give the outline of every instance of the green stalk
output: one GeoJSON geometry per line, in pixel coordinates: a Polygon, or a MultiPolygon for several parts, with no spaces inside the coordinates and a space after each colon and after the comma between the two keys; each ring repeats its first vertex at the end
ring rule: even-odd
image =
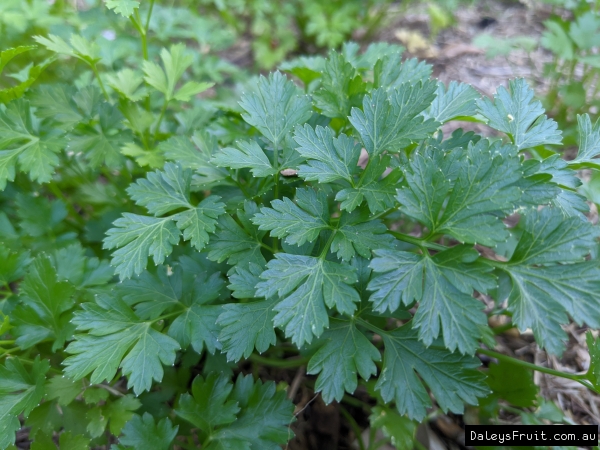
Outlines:
{"type": "Polygon", "coordinates": [[[420,247],[438,251],[445,251],[448,247],[419,238],[408,235],[394,231],[388,229],[388,233],[400,240],[420,247]]]}
{"type": "Polygon", "coordinates": [[[107,102],[110,102],[110,98],[108,94],[100,77],[99,73],[97,69],[96,64],[90,64],[90,66],[98,82],[102,92],[107,102]]]}
{"type": "Polygon", "coordinates": [[[161,110],[160,114],[155,130],[153,139],[155,142],[158,138],[159,129],[165,115],[169,101],[165,97],[165,101],[161,110]]]}
{"type": "Polygon", "coordinates": [[[589,389],[595,392],[598,392],[591,384],[588,380],[585,379],[583,375],[570,374],[570,373],[559,371],[523,361],[513,357],[489,350],[480,348],[481,349],[477,349],[477,353],[485,355],[496,359],[500,361],[503,361],[543,373],[550,375],[572,380],[578,382],[589,389]]]}
{"type": "Polygon", "coordinates": [[[357,441],[359,446],[360,450],[366,450],[364,443],[362,439],[362,433],[356,421],[348,412],[345,408],[340,405],[339,409],[341,414],[347,421],[355,435],[357,441]]]}
{"type": "Polygon", "coordinates": [[[307,364],[310,358],[308,357],[304,357],[292,359],[279,359],[267,358],[256,354],[252,354],[248,359],[253,362],[263,365],[282,369],[289,368],[299,367],[307,364]]]}

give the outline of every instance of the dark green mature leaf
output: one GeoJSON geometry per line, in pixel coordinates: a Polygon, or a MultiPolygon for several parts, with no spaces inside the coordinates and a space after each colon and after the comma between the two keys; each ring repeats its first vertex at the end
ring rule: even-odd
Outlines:
{"type": "Polygon", "coordinates": [[[171,217],[157,218],[127,213],[123,213],[123,217],[114,222],[115,227],[107,231],[107,236],[104,241],[104,248],[111,249],[121,247],[112,253],[113,257],[111,262],[121,279],[130,278],[134,273],[139,274],[146,268],[148,256],[152,256],[155,264],[162,264],[167,256],[171,253],[173,248],[180,240],[180,232],[171,217]]]}
{"type": "Polygon", "coordinates": [[[577,116],[578,123],[579,143],[579,148],[577,156],[574,160],[569,162],[569,164],[586,164],[596,168],[600,168],[600,160],[594,158],[600,154],[600,118],[593,126],[588,114],[587,114],[577,116]]]}
{"type": "Polygon", "coordinates": [[[251,262],[246,266],[240,264],[235,267],[234,273],[230,274],[230,284],[228,287],[232,292],[232,296],[239,299],[252,298],[256,298],[256,285],[261,281],[260,276],[264,270],[264,265],[267,263],[261,265],[251,262]]]}
{"type": "Polygon", "coordinates": [[[316,107],[320,109],[323,115],[333,118],[341,118],[345,119],[350,113],[352,107],[360,106],[361,101],[366,92],[366,84],[353,66],[348,62],[342,54],[332,51],[327,60],[321,73],[321,87],[312,94],[316,107]]]}
{"type": "Polygon", "coordinates": [[[532,371],[519,365],[506,361],[499,361],[499,363],[490,364],[486,381],[492,392],[492,397],[504,399],[513,405],[524,408],[534,406],[537,398],[538,388],[533,380],[532,371]]]}
{"type": "Polygon", "coordinates": [[[315,241],[321,232],[330,228],[328,223],[329,213],[326,197],[311,189],[297,189],[296,194],[296,205],[287,196],[282,200],[274,200],[271,204],[272,208],[265,207],[261,208],[261,212],[254,215],[252,222],[259,226],[259,230],[270,230],[273,237],[285,237],[287,243],[300,246],[307,242],[315,241]]]}
{"type": "Polygon", "coordinates": [[[274,310],[275,301],[271,299],[257,302],[232,304],[223,305],[223,312],[219,316],[217,322],[222,328],[218,338],[221,343],[229,361],[239,361],[242,357],[248,358],[255,348],[260,354],[276,343],[276,337],[273,325],[273,320],[276,314],[274,310]]]}
{"type": "Polygon", "coordinates": [[[476,243],[492,246],[507,239],[508,232],[499,217],[505,212],[513,209],[521,194],[520,190],[515,184],[521,177],[519,158],[513,146],[503,146],[497,141],[492,144],[487,140],[482,140],[475,144],[470,143],[468,150],[456,149],[448,153],[432,152],[417,153],[413,158],[406,173],[407,186],[399,190],[396,198],[401,204],[400,210],[409,216],[416,219],[427,227],[431,234],[442,233],[448,234],[463,242],[476,243]]]}
{"type": "Polygon", "coordinates": [[[211,240],[207,247],[208,252],[208,258],[219,263],[225,261],[232,266],[243,267],[247,267],[248,263],[253,263],[262,266],[267,263],[261,252],[262,240],[266,232],[258,230],[256,226],[251,222],[251,218],[258,213],[258,207],[254,202],[245,201],[242,209],[237,210],[237,216],[241,226],[229,215],[221,215],[218,221],[217,230],[211,240]]]}
{"type": "Polygon", "coordinates": [[[481,97],[476,90],[470,85],[451,81],[446,89],[443,83],[438,83],[436,94],[437,94],[431,105],[424,113],[425,118],[433,118],[436,122],[443,123],[464,116],[474,116],[477,112],[476,100],[481,97]]]}
{"type": "Polygon", "coordinates": [[[423,139],[436,130],[439,124],[432,119],[425,120],[421,114],[431,103],[435,97],[436,85],[432,80],[426,82],[415,84],[406,83],[399,86],[398,90],[394,89],[389,91],[379,89],[372,91],[370,95],[364,97],[362,110],[353,107],[350,121],[359,134],[366,149],[371,156],[380,154],[384,151],[398,152],[415,140],[423,139]]]}
{"type": "Polygon", "coordinates": [[[381,406],[377,406],[372,409],[372,412],[369,418],[372,427],[382,430],[383,434],[391,439],[391,444],[398,448],[411,448],[414,444],[415,432],[418,424],[414,421],[399,413],[395,410],[389,407],[381,406]]]}
{"type": "Polygon", "coordinates": [[[268,78],[261,76],[257,83],[257,89],[253,92],[243,95],[239,105],[247,112],[242,116],[247,123],[253,126],[270,141],[276,146],[282,143],[286,134],[296,125],[306,122],[312,116],[310,99],[306,95],[301,95],[299,89],[280,72],[271,73],[268,78]]]}
{"type": "Polygon", "coordinates": [[[343,133],[336,137],[332,129],[318,126],[314,129],[308,125],[297,127],[293,139],[300,145],[296,150],[307,160],[307,164],[300,165],[299,176],[308,181],[316,180],[321,183],[328,183],[339,180],[345,180],[354,186],[353,177],[358,171],[357,165],[360,155],[360,146],[351,138],[343,133]]]}
{"type": "Polygon", "coordinates": [[[175,362],[175,353],[181,346],[173,339],[151,328],[152,321],[142,321],[119,297],[104,295],[96,297],[96,303],[84,303],[82,312],[77,313],[73,321],[80,331],[87,331],[87,333],[78,334],[75,341],[71,342],[65,351],[74,355],[65,359],[65,375],[75,379],[80,379],[91,373],[90,381],[94,384],[113,379],[119,367],[121,367],[136,395],[151,388],[152,380],[161,381],[163,376],[162,364],[171,365],[175,362]]]}
{"type": "Polygon", "coordinates": [[[273,176],[276,172],[269,159],[260,146],[254,141],[240,141],[236,144],[238,148],[227,147],[221,150],[211,161],[218,167],[229,167],[235,169],[249,168],[254,176],[261,177],[273,176]]]}
{"type": "Polygon", "coordinates": [[[39,355],[30,367],[25,368],[17,358],[7,358],[4,365],[0,367],[0,448],[5,448],[15,443],[15,432],[21,428],[18,417],[22,414],[26,418],[34,408],[38,406],[44,395],[45,374],[49,369],[48,360],[40,361],[39,355]]]}
{"type": "Polygon", "coordinates": [[[409,305],[414,301],[420,302],[412,325],[419,330],[419,338],[428,346],[442,333],[445,345],[452,351],[458,348],[461,353],[473,353],[477,347],[481,334],[480,328],[486,325],[486,317],[482,310],[484,305],[472,297],[474,289],[483,292],[495,287],[496,281],[490,273],[490,267],[477,261],[479,254],[474,250],[464,246],[449,249],[432,256],[415,254],[401,251],[377,250],[370,266],[377,275],[369,283],[368,289],[374,292],[370,298],[375,310],[383,312],[388,308],[392,313],[402,304],[409,305]]]}
{"type": "Polygon", "coordinates": [[[432,66],[423,61],[419,61],[415,58],[409,59],[401,62],[400,53],[392,53],[376,62],[374,69],[374,87],[387,89],[392,88],[398,88],[405,83],[416,84],[420,82],[425,82],[429,80],[432,72],[432,66]]]}
{"type": "Polygon", "coordinates": [[[148,255],[152,255],[155,264],[161,264],[172,251],[173,245],[178,244],[181,233],[199,252],[205,247],[209,239],[209,234],[215,231],[218,217],[225,212],[224,203],[218,201],[220,197],[210,196],[201,201],[197,206],[192,205],[190,199],[190,190],[192,173],[191,169],[183,169],[177,164],[167,163],[162,171],[149,172],[147,177],[139,180],[128,188],[128,192],[138,205],[144,206],[152,213],[158,216],[183,208],[186,210],[164,218],[156,218],[126,213],[113,224],[117,227],[107,231],[107,236],[104,241],[104,247],[109,249],[121,247],[113,253],[112,262],[121,279],[129,278],[133,274],[139,274],[146,268],[148,255]]]}
{"type": "Polygon", "coordinates": [[[146,450],[151,448],[158,450],[168,450],[172,441],[176,437],[179,426],[173,426],[169,418],[164,418],[157,423],[152,415],[146,412],[142,417],[136,414],[125,426],[122,431],[123,435],[119,439],[120,444],[130,447],[132,447],[136,450],[146,450]]]}
{"type": "Polygon", "coordinates": [[[585,323],[593,327],[600,327],[600,267],[596,260],[584,261],[585,257],[596,243],[598,232],[592,225],[577,218],[565,218],[559,213],[551,208],[545,208],[540,211],[532,211],[525,215],[522,235],[509,263],[504,268],[512,280],[512,289],[509,296],[508,307],[513,313],[513,320],[520,330],[532,329],[538,343],[554,354],[562,354],[566,335],[560,326],[568,322],[568,314],[579,324],[585,323]]]}
{"type": "Polygon", "coordinates": [[[463,413],[464,403],[477,404],[477,398],[484,396],[489,392],[484,381],[485,375],[476,369],[481,365],[478,358],[452,353],[438,343],[426,348],[418,339],[416,330],[412,330],[408,324],[382,336],[385,344],[383,368],[378,380],[376,386],[385,402],[395,401],[397,410],[412,419],[421,420],[426,416],[426,410],[432,403],[423,384],[428,386],[442,410],[463,413]]]}
{"type": "Polygon", "coordinates": [[[7,181],[14,181],[17,163],[21,172],[28,173],[31,180],[40,183],[45,183],[51,180],[54,169],[59,163],[58,153],[64,145],[63,139],[55,135],[41,133],[39,129],[39,123],[33,120],[28,100],[16,100],[6,105],[6,109],[0,109],[0,189],[5,189],[7,181]]]}
{"type": "Polygon", "coordinates": [[[31,266],[29,271],[20,287],[19,305],[13,314],[16,326],[14,332],[17,337],[16,342],[21,348],[28,348],[48,338],[54,340],[53,350],[61,348],[74,329],[70,322],[72,315],[68,313],[74,304],[72,296],[74,292],[73,284],[63,281],[59,281],[56,270],[47,256],[41,255],[36,258],[31,266]]]}
{"type": "Polygon", "coordinates": [[[186,393],[181,396],[179,400],[179,405],[175,409],[176,414],[206,432],[211,432],[217,427],[231,423],[236,420],[236,414],[241,410],[236,400],[229,398],[233,388],[227,377],[221,374],[212,373],[205,379],[199,375],[194,379],[191,390],[192,395],[186,393]]]}
{"type": "Polygon", "coordinates": [[[478,112],[488,120],[488,125],[507,134],[519,150],[535,147],[541,145],[560,144],[562,141],[561,132],[557,130],[557,123],[543,115],[544,109],[539,101],[533,99],[535,94],[524,79],[516,79],[509,82],[510,93],[503,86],[498,89],[493,101],[487,98],[483,98],[477,102],[478,106],[478,112]]]}
{"type": "Polygon", "coordinates": [[[340,207],[344,210],[351,212],[360,206],[365,199],[372,214],[384,211],[391,208],[398,203],[395,199],[398,181],[402,177],[402,173],[399,168],[394,169],[384,176],[390,164],[391,158],[388,154],[383,156],[371,156],[372,159],[364,170],[364,174],[361,176],[362,180],[353,187],[340,190],[334,199],[341,202],[340,207]]]}
{"type": "Polygon", "coordinates": [[[251,375],[244,376],[240,374],[236,381],[234,390],[231,395],[232,399],[236,400],[241,409],[234,423],[219,430],[215,435],[216,442],[208,448],[210,449],[263,450],[279,450],[283,444],[293,438],[293,431],[290,430],[290,426],[294,419],[293,413],[294,405],[286,396],[285,391],[277,391],[275,383],[271,382],[254,381],[251,375]]]}
{"type": "Polygon", "coordinates": [[[286,335],[291,337],[293,342],[298,346],[312,342],[313,335],[320,336],[325,328],[330,324],[325,305],[331,308],[335,307],[341,314],[351,314],[355,311],[359,296],[357,291],[351,287],[357,280],[354,268],[314,257],[279,253],[267,265],[267,270],[260,276],[264,280],[257,285],[256,295],[268,298],[278,294],[282,300],[274,308],[278,313],[274,319],[274,324],[285,330],[286,335]]]}
{"type": "Polygon", "coordinates": [[[371,251],[380,248],[390,248],[394,240],[391,235],[387,234],[387,227],[378,220],[374,220],[368,221],[367,217],[358,215],[352,216],[343,216],[331,245],[331,251],[336,252],[338,257],[344,261],[348,261],[357,254],[365,258],[371,258],[371,251]]]}
{"type": "Polygon", "coordinates": [[[379,361],[381,356],[378,350],[356,327],[352,322],[343,322],[335,319],[328,331],[323,334],[319,342],[325,343],[313,356],[309,362],[307,369],[308,374],[319,374],[315,387],[315,392],[321,392],[325,402],[329,403],[334,400],[341,401],[345,392],[352,394],[358,386],[357,373],[366,381],[376,373],[377,369],[373,361],[379,361]]]}

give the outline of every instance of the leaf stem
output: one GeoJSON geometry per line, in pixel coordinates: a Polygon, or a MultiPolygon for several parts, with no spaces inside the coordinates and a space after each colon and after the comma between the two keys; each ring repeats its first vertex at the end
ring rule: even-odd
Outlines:
{"type": "Polygon", "coordinates": [[[381,212],[371,217],[370,220],[375,220],[386,216],[392,213],[398,209],[400,205],[398,205],[386,210],[381,212]]]}
{"type": "Polygon", "coordinates": [[[102,92],[107,102],[110,102],[110,98],[105,88],[100,76],[99,72],[98,72],[96,64],[90,64],[90,66],[98,82],[102,92]]]}
{"type": "Polygon", "coordinates": [[[573,374],[552,369],[523,361],[513,357],[490,350],[481,348],[476,350],[478,353],[494,358],[500,361],[504,361],[546,374],[576,381],[594,392],[599,392],[581,375],[573,374]]]}
{"type": "Polygon", "coordinates": [[[165,101],[161,110],[160,114],[155,130],[153,139],[154,143],[158,138],[158,134],[160,129],[160,126],[162,122],[166,112],[169,101],[165,97],[165,101]]]}
{"type": "Polygon", "coordinates": [[[445,251],[448,247],[419,238],[394,231],[388,229],[388,233],[392,235],[398,239],[403,241],[420,247],[438,251],[445,251]]]}
{"type": "Polygon", "coordinates": [[[354,434],[359,446],[359,450],[366,450],[362,437],[362,433],[359,426],[356,421],[344,407],[340,405],[339,410],[342,415],[347,421],[354,434]]]}
{"type": "Polygon", "coordinates": [[[272,367],[281,368],[290,368],[299,367],[307,364],[310,358],[309,357],[305,357],[286,359],[277,359],[267,358],[256,354],[252,354],[248,359],[253,362],[264,365],[272,367]]]}

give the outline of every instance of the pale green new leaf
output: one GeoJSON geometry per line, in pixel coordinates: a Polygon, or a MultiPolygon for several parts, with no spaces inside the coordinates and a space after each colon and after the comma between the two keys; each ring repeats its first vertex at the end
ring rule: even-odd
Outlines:
{"type": "Polygon", "coordinates": [[[431,103],[435,97],[436,85],[434,81],[430,80],[426,82],[414,84],[405,83],[398,88],[387,91],[381,88],[372,91],[370,95],[364,97],[362,110],[353,107],[349,120],[359,134],[366,149],[371,156],[380,154],[384,151],[398,152],[413,141],[424,139],[438,128],[439,124],[432,119],[425,120],[421,114],[431,103]]]}
{"type": "Polygon", "coordinates": [[[176,98],[183,101],[187,101],[193,95],[207,89],[213,85],[209,83],[204,83],[186,84],[175,94],[175,88],[185,71],[192,63],[194,57],[185,54],[186,48],[184,44],[177,44],[171,46],[169,50],[162,48],[160,55],[164,69],[154,62],[148,61],[143,61],[144,80],[158,91],[164,94],[166,102],[176,98]]]}
{"type": "Polygon", "coordinates": [[[140,6],[140,2],[135,0],[106,0],[106,4],[107,8],[112,10],[116,13],[121,15],[126,18],[130,17],[134,12],[140,6]]]}
{"type": "Polygon", "coordinates": [[[264,177],[271,176],[277,173],[266,154],[256,141],[240,141],[236,143],[238,148],[227,147],[222,150],[210,161],[219,167],[227,167],[237,169],[249,168],[255,177],[264,177]]]}
{"type": "Polygon", "coordinates": [[[191,98],[213,87],[215,83],[189,81],[176,91],[173,97],[176,100],[184,102],[189,102],[191,98]]]}
{"type": "Polygon", "coordinates": [[[136,414],[132,418],[125,426],[122,431],[122,435],[119,439],[119,443],[126,446],[134,448],[136,450],[146,450],[151,448],[155,450],[168,450],[177,433],[179,426],[173,426],[169,418],[164,418],[156,423],[153,416],[146,412],[141,417],[136,414]]]}
{"type": "Polygon", "coordinates": [[[542,105],[538,100],[534,100],[534,92],[523,78],[509,81],[509,91],[502,86],[498,89],[493,101],[487,98],[483,98],[477,102],[478,106],[478,112],[488,120],[488,125],[495,129],[506,133],[517,147],[519,151],[525,149],[543,145],[560,144],[562,140],[561,133],[558,129],[555,121],[546,117],[542,105]]]}
{"type": "Polygon", "coordinates": [[[401,62],[400,52],[396,52],[388,55],[376,62],[374,69],[374,87],[387,89],[394,88],[398,88],[405,83],[416,84],[420,82],[424,83],[430,80],[433,67],[424,61],[420,61],[415,58],[408,59],[401,62]]]}
{"type": "Polygon", "coordinates": [[[4,110],[0,110],[0,189],[5,189],[7,181],[13,181],[16,173],[17,163],[21,172],[28,173],[31,180],[40,183],[45,183],[51,180],[54,169],[59,163],[58,155],[65,142],[59,137],[42,134],[38,128],[38,123],[32,119],[29,102],[21,99],[9,103],[4,110]]]}
{"type": "Polygon", "coordinates": [[[447,90],[443,83],[438,83],[436,96],[431,105],[424,113],[425,118],[431,118],[440,123],[444,123],[457,118],[465,116],[474,116],[477,112],[476,100],[481,97],[476,90],[470,85],[463,83],[459,83],[455,81],[451,81],[448,86],[447,90]]]}
{"type": "Polygon", "coordinates": [[[426,345],[430,345],[441,334],[447,348],[453,351],[458,348],[461,353],[473,353],[477,347],[481,334],[480,328],[486,324],[486,316],[482,312],[483,304],[472,297],[474,290],[484,292],[495,287],[496,281],[490,274],[490,267],[477,261],[479,255],[476,251],[465,246],[451,248],[433,256],[419,255],[402,251],[386,250],[375,250],[376,257],[372,261],[370,266],[376,274],[369,283],[368,289],[374,292],[370,298],[375,310],[383,313],[387,308],[392,312],[402,305],[409,305],[414,301],[420,302],[412,324],[419,332],[419,337],[426,345]]]}
{"type": "Polygon", "coordinates": [[[225,204],[219,201],[221,197],[213,196],[209,196],[200,202],[197,207],[176,214],[173,218],[176,222],[178,227],[183,233],[184,240],[189,240],[194,247],[199,251],[205,247],[209,240],[209,233],[213,233],[216,229],[217,220],[219,216],[225,213],[225,204]]]}
{"type": "Polygon", "coordinates": [[[465,403],[476,405],[478,397],[486,396],[489,391],[484,381],[485,375],[477,369],[481,364],[478,358],[450,352],[437,342],[427,348],[418,338],[416,330],[412,330],[409,324],[382,335],[385,346],[383,368],[379,376],[376,386],[385,402],[395,401],[398,412],[419,421],[425,417],[427,409],[431,406],[431,401],[424,384],[431,390],[437,403],[444,412],[451,411],[461,415],[465,403]]]}
{"type": "Polygon", "coordinates": [[[381,357],[380,353],[363,333],[358,330],[352,322],[334,320],[329,330],[324,333],[320,340],[325,344],[310,358],[306,373],[314,375],[319,374],[315,386],[315,391],[322,393],[323,399],[327,404],[334,400],[341,401],[345,391],[352,395],[358,386],[357,373],[365,382],[378,371],[374,361],[380,361],[381,357]]]}
{"type": "Polygon", "coordinates": [[[22,414],[27,418],[32,410],[39,405],[44,395],[45,374],[49,369],[48,360],[40,361],[39,356],[34,360],[32,365],[25,368],[17,358],[6,357],[5,365],[0,365],[0,448],[5,448],[15,443],[15,433],[22,427],[18,416],[22,414]]]}
{"type": "Polygon", "coordinates": [[[152,328],[152,322],[143,321],[119,298],[107,295],[96,297],[96,303],[82,303],[83,311],[77,313],[73,322],[77,325],[77,329],[86,333],[76,335],[76,340],[70,343],[66,350],[71,355],[64,362],[66,375],[74,379],[80,379],[91,373],[90,380],[94,384],[113,379],[120,366],[127,379],[129,385],[137,395],[151,388],[152,380],[160,382],[164,373],[162,365],[172,365],[175,360],[176,351],[180,349],[180,345],[173,339],[152,328]]]}
{"type": "Polygon", "coordinates": [[[49,50],[59,54],[75,57],[93,66],[101,59],[100,54],[100,48],[98,44],[89,41],[83,37],[78,35],[72,34],[68,43],[60,37],[49,33],[48,38],[41,36],[34,36],[34,40],[45,47],[49,50]]]}
{"type": "Polygon", "coordinates": [[[285,136],[294,126],[305,122],[312,116],[312,109],[310,100],[306,95],[302,95],[299,89],[280,72],[271,73],[268,78],[261,76],[258,81],[256,90],[241,97],[240,105],[246,113],[241,115],[248,124],[253,126],[264,136],[274,144],[281,145],[285,136]]]}
{"type": "Polygon", "coordinates": [[[305,343],[311,343],[314,336],[320,336],[329,323],[326,307],[335,308],[342,314],[352,314],[355,310],[359,297],[358,293],[351,285],[357,282],[357,276],[353,267],[336,263],[313,257],[283,253],[279,253],[267,265],[267,270],[260,276],[264,280],[257,285],[256,295],[268,298],[277,294],[281,300],[274,308],[278,313],[274,319],[274,324],[283,329],[296,345],[301,346],[305,343]]]}
{"type": "Polygon", "coordinates": [[[12,59],[20,54],[33,50],[38,47],[34,45],[32,46],[20,46],[13,48],[7,49],[0,52],[0,75],[4,68],[12,59]]]}
{"type": "Polygon", "coordinates": [[[239,361],[242,357],[247,358],[251,355],[255,348],[261,354],[271,346],[276,344],[276,337],[273,322],[275,315],[273,308],[275,301],[271,299],[257,302],[227,304],[222,307],[223,311],[218,318],[217,322],[222,328],[218,338],[223,346],[222,350],[226,353],[228,361],[239,361]]]}
{"type": "Polygon", "coordinates": [[[352,176],[358,172],[357,162],[360,156],[360,145],[350,137],[342,133],[337,138],[330,127],[324,128],[318,125],[314,130],[309,124],[302,127],[297,127],[293,138],[299,145],[296,150],[308,161],[299,167],[299,176],[308,181],[316,180],[321,183],[328,183],[339,180],[344,180],[354,185],[352,176]]]}
{"type": "Polygon", "coordinates": [[[312,242],[318,237],[321,231],[329,229],[328,221],[329,213],[326,197],[318,194],[313,189],[297,189],[296,194],[296,204],[286,197],[282,200],[274,200],[271,204],[272,208],[264,207],[251,219],[254,224],[258,225],[260,230],[271,230],[271,236],[284,237],[287,243],[300,246],[307,242],[312,242]]]}
{"type": "Polygon", "coordinates": [[[142,87],[140,87],[144,81],[143,76],[139,75],[128,67],[116,73],[107,75],[108,85],[117,91],[121,95],[131,101],[136,102],[144,98],[148,95],[147,91],[142,87]]]}

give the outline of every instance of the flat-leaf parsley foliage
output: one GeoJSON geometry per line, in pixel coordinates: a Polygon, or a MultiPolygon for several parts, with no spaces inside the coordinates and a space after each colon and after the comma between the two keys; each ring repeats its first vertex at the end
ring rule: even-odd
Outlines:
{"type": "MultiPolygon", "coordinates": [[[[119,438],[113,449],[169,449],[177,442],[199,442],[203,449],[276,449],[292,437],[293,405],[276,383],[232,373],[237,363],[261,353],[297,352],[325,402],[340,401],[371,379],[378,405],[373,409],[422,421],[434,403],[442,410],[458,413],[490,392],[475,351],[493,340],[481,296],[490,297],[521,331],[532,329],[538,345],[559,356],[567,338],[561,327],[570,321],[600,328],[600,268],[597,252],[598,228],[587,221],[575,168],[598,168],[599,132],[586,115],[579,119],[581,146],[577,158],[567,163],[554,152],[562,137],[524,80],[513,80],[492,99],[482,99],[471,86],[453,82],[448,86],[430,79],[431,67],[415,60],[400,61],[401,47],[375,44],[359,55],[351,44],[326,58],[300,59],[284,66],[306,83],[301,87],[280,71],[255,79],[232,110],[195,103],[189,111],[181,106],[211,85],[187,79],[186,72],[192,60],[182,44],[160,51],[162,65],[145,60],[142,72],[106,73],[88,87],[45,86],[0,107],[0,186],[14,199],[0,217],[0,282],[2,289],[0,332],[0,450],[10,447],[24,420],[32,439],[43,443],[64,426],[60,443],[73,449],[106,443],[107,432],[119,438]],[[444,137],[442,124],[464,118],[484,122],[504,135],[493,140],[459,130],[444,137]]],[[[37,40],[52,52],[87,63],[96,77],[101,63],[95,44],[75,36],[68,42],[53,36],[37,40]]],[[[141,27],[138,1],[106,1],[106,6],[141,27]]],[[[590,339],[595,358],[586,379],[597,387],[597,343],[590,339]]]]}

